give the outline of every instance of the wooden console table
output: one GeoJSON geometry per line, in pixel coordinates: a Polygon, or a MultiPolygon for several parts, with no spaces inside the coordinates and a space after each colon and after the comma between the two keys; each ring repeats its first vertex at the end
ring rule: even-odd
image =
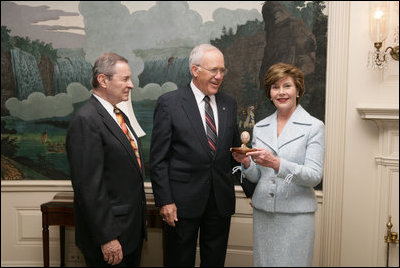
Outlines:
{"type": "MultiPolygon", "coordinates": [[[[73,192],[63,193],[56,194],[52,201],[45,203],[41,205],[42,217],[43,252],[44,267],[49,267],[49,225],[60,225],[60,260],[61,262],[60,267],[65,267],[65,226],[74,226],[73,199],[73,192]]],[[[147,204],[146,218],[147,227],[152,228],[163,228],[164,224],[161,217],[158,212],[158,208],[153,204],[147,204]]],[[[163,230],[163,259],[165,265],[165,235],[163,230]]]]}
{"type": "Polygon", "coordinates": [[[62,193],[56,195],[52,201],[45,203],[41,205],[42,217],[42,225],[43,247],[43,253],[44,267],[49,267],[49,225],[60,225],[60,251],[61,267],[65,267],[65,226],[74,226],[73,199],[73,193],[62,193]]]}

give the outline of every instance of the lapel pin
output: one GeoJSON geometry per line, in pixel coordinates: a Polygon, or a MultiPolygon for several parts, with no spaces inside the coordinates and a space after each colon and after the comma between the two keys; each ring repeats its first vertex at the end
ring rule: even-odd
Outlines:
{"type": "Polygon", "coordinates": [[[224,110],[227,108],[223,107],[223,111],[224,110]]]}

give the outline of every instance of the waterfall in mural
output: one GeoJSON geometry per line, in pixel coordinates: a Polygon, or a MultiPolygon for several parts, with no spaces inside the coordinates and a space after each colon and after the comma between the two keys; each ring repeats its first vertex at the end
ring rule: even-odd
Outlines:
{"type": "MultiPolygon", "coordinates": [[[[8,129],[13,130],[13,137],[7,141],[4,151],[2,145],[2,160],[3,158],[3,153],[8,152],[8,157],[14,161],[17,161],[22,169],[18,169],[19,173],[18,179],[32,178],[41,180],[41,179],[64,180],[68,178],[70,172],[65,150],[65,136],[68,123],[71,115],[63,117],[59,117],[55,115],[51,118],[51,114],[45,114],[48,116],[35,120],[25,120],[18,117],[10,116],[2,117],[2,125],[7,125],[8,129]]],[[[35,56],[18,48],[13,48],[11,51],[11,61],[15,79],[16,89],[15,95],[22,104],[33,93],[42,93],[47,96],[39,101],[36,105],[43,105],[43,112],[55,98],[49,95],[65,95],[66,91],[68,85],[74,82],[78,82],[90,90],[90,82],[92,65],[85,61],[84,55],[78,54],[81,51],[62,51],[55,62],[49,61],[45,63],[47,65],[42,71],[40,63],[35,56]],[[46,91],[45,87],[46,81],[52,84],[54,91],[46,91]],[[46,75],[46,71],[53,74],[45,78],[41,75],[46,75]]],[[[29,103],[39,98],[30,98],[29,103]]],[[[16,176],[7,176],[8,180],[16,176]]]]}
{"type": "Polygon", "coordinates": [[[18,48],[11,49],[11,60],[15,78],[16,80],[17,95],[18,99],[22,100],[27,98],[31,93],[36,92],[40,92],[45,93],[43,84],[37,62],[34,56],[31,54],[23,51],[18,48]]]}
{"type": "Polygon", "coordinates": [[[55,94],[61,93],[65,93],[68,85],[73,82],[79,82],[89,90],[91,89],[90,81],[91,77],[91,70],[92,66],[87,62],[86,62],[84,58],[80,56],[72,56],[70,57],[58,58],[57,62],[54,66],[54,82],[55,94]]]}
{"type": "MultiPolygon", "coordinates": [[[[33,55],[18,48],[11,49],[11,60],[16,81],[17,95],[18,99],[23,100],[27,98],[32,92],[41,92],[46,95],[46,94],[36,58],[33,55]]],[[[73,56],[69,57],[64,57],[58,58],[56,63],[54,66],[54,94],[65,93],[68,85],[73,82],[79,82],[89,90],[91,89],[90,81],[91,77],[91,64],[86,61],[83,56],[73,56]]]]}
{"type": "Polygon", "coordinates": [[[141,88],[149,83],[156,83],[160,85],[164,84],[166,82],[173,82],[179,87],[187,85],[191,81],[191,76],[189,71],[189,67],[188,58],[176,58],[172,57],[164,60],[156,60],[146,61],[143,72],[139,75],[140,83],[141,88]]]}

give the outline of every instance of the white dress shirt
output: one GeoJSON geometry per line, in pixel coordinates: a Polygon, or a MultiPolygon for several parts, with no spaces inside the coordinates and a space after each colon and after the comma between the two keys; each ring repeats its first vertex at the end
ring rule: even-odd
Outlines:
{"type": "MultiPolygon", "coordinates": [[[[194,85],[193,80],[192,80],[190,84],[192,90],[194,94],[201,116],[205,131],[207,132],[206,128],[205,111],[205,103],[204,98],[206,95],[199,89],[194,85]]],[[[218,135],[218,116],[216,100],[215,95],[209,95],[210,99],[210,105],[213,111],[215,125],[216,127],[217,133],[218,135]]]]}
{"type": "MultiPolygon", "coordinates": [[[[122,128],[121,127],[118,121],[115,113],[114,112],[114,107],[111,103],[104,99],[94,93],[93,92],[93,96],[95,96],[106,110],[114,120],[120,128],[122,128]]],[[[137,141],[135,137],[128,126],[127,127],[127,128],[135,142],[137,145],[137,141]]]]}

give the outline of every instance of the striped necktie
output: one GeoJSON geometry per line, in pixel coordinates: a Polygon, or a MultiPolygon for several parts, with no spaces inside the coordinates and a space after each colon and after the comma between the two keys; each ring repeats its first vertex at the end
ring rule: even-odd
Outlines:
{"type": "Polygon", "coordinates": [[[210,97],[205,95],[204,99],[205,103],[205,111],[206,129],[207,139],[212,152],[214,154],[216,150],[217,137],[217,133],[214,118],[213,111],[209,102],[210,102],[210,97]]]}
{"type": "Polygon", "coordinates": [[[122,130],[128,139],[134,151],[135,156],[136,156],[139,167],[141,168],[141,162],[139,152],[136,144],[134,139],[132,138],[131,134],[128,130],[127,126],[123,117],[119,109],[115,106],[114,107],[114,112],[116,115],[116,117],[122,130]]]}

